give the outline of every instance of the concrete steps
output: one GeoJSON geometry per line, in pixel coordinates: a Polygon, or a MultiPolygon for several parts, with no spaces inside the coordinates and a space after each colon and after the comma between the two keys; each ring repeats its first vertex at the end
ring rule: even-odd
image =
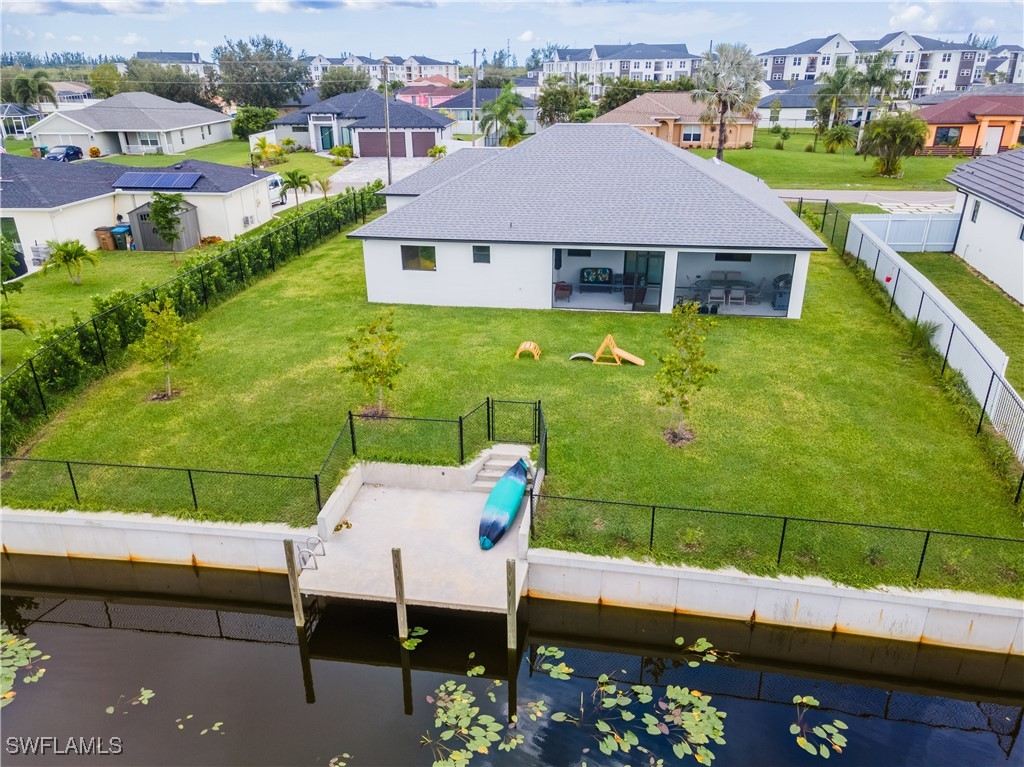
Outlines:
{"type": "Polygon", "coordinates": [[[510,468],[521,458],[525,458],[529,468],[530,478],[527,483],[528,490],[532,487],[532,476],[534,472],[534,467],[527,456],[509,451],[505,452],[496,451],[490,454],[469,489],[476,492],[490,493],[503,475],[510,468]]]}

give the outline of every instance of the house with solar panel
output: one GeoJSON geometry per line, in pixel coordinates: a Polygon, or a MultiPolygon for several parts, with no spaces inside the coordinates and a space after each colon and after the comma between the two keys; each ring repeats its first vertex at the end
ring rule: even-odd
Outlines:
{"type": "Polygon", "coordinates": [[[81,147],[86,154],[92,146],[98,147],[102,155],[121,154],[176,154],[232,138],[231,118],[225,114],[190,103],[179,103],[145,92],[130,92],[119,94],[80,109],[54,112],[26,130],[36,146],[71,145],[81,147]]]}
{"type": "Polygon", "coordinates": [[[117,226],[130,226],[137,249],[170,250],[170,246],[157,237],[148,221],[148,204],[156,192],[183,194],[187,212],[183,216],[182,238],[174,244],[177,251],[196,245],[200,237],[217,236],[228,241],[271,219],[272,211],[267,172],[188,159],[163,168],[133,168],[101,162],[56,163],[8,154],[0,156],[0,191],[3,201],[4,232],[16,231],[16,240],[27,257],[45,258],[47,241],[77,239],[90,249],[110,248],[110,237],[104,234],[117,226]]]}

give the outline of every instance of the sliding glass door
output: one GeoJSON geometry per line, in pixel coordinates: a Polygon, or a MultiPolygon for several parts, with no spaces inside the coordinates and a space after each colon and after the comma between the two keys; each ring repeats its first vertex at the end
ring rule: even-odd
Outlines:
{"type": "Polygon", "coordinates": [[[664,269],[664,251],[625,251],[623,273],[624,302],[631,303],[633,311],[659,311],[664,269]]]}

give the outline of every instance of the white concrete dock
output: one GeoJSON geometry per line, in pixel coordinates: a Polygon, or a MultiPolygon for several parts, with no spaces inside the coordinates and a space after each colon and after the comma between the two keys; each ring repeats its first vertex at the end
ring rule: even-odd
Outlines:
{"type": "MultiPolygon", "coordinates": [[[[300,592],[331,597],[391,602],[396,599],[391,549],[401,547],[406,600],[408,604],[471,611],[506,612],[506,559],[518,559],[517,542],[519,526],[529,499],[525,498],[512,528],[491,551],[480,550],[478,532],[481,512],[488,496],[484,492],[421,489],[365,484],[360,487],[342,519],[352,525],[331,533],[324,544],[325,555],[316,557],[316,569],[303,569],[298,577],[300,592]]],[[[524,558],[517,563],[517,596],[524,592],[528,566],[524,558]]]]}

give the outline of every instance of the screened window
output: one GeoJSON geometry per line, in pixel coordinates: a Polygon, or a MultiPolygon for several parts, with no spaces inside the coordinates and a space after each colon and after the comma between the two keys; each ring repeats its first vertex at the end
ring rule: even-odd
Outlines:
{"type": "Polygon", "coordinates": [[[591,257],[591,250],[587,249],[567,249],[567,255],[571,257],[591,257]]]}
{"type": "Polygon", "coordinates": [[[473,263],[483,263],[485,264],[490,263],[490,246],[486,245],[473,245],[473,263]]]}
{"type": "Polygon", "coordinates": [[[959,127],[938,127],[936,133],[935,144],[946,146],[958,146],[962,129],[959,127]]]}
{"type": "Polygon", "coordinates": [[[977,221],[978,214],[980,209],[980,201],[976,200],[974,203],[972,210],[971,219],[972,223],[977,221]]]}
{"type": "Polygon", "coordinates": [[[152,132],[141,132],[138,134],[139,144],[145,146],[158,146],[160,145],[158,133],[152,132]]]}
{"type": "Polygon", "coordinates": [[[683,127],[682,132],[682,141],[688,141],[699,142],[701,139],[701,126],[697,125],[688,125],[683,127]]]}
{"type": "Polygon", "coordinates": [[[728,253],[715,253],[715,261],[730,262],[751,262],[752,258],[752,254],[728,253]]]}
{"type": "Polygon", "coordinates": [[[434,246],[402,245],[401,249],[403,270],[430,271],[436,271],[436,252],[434,246]]]}

